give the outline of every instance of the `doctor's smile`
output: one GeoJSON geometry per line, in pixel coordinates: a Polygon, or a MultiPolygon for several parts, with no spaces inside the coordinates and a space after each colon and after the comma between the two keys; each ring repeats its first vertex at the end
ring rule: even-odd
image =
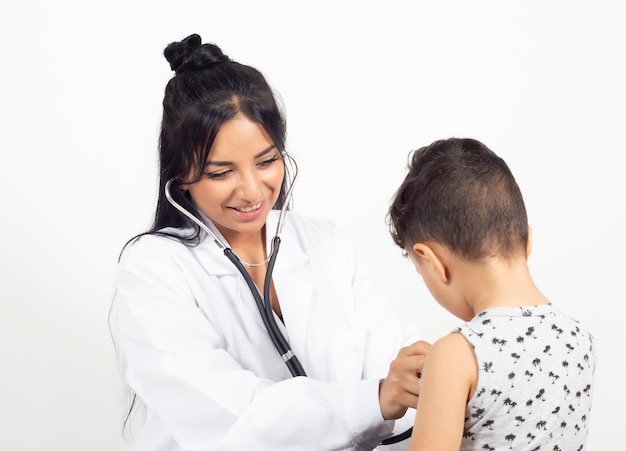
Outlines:
{"type": "Polygon", "coordinates": [[[229,207],[237,212],[242,219],[247,220],[252,220],[256,219],[263,214],[264,210],[265,202],[259,202],[253,205],[245,207],[229,207]]]}

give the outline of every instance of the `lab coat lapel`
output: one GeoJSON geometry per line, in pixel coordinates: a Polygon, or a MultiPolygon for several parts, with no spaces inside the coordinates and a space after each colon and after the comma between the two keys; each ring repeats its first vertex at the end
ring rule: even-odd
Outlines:
{"type": "MultiPolygon", "coordinates": [[[[209,275],[222,277],[224,285],[229,287],[229,292],[236,293],[235,296],[250,312],[252,316],[264,330],[265,326],[259,312],[258,307],[241,274],[225,254],[223,249],[218,246],[211,237],[207,236],[205,240],[197,246],[197,257],[202,266],[209,275]]],[[[226,246],[230,246],[226,239],[222,236],[218,229],[206,218],[205,222],[208,226],[222,241],[226,246]]]]}
{"type": "MultiPolygon", "coordinates": [[[[208,274],[217,276],[230,274],[235,275],[240,274],[236,268],[224,254],[224,250],[220,246],[210,235],[203,231],[201,232],[205,239],[196,247],[197,251],[196,255],[202,266],[208,274]]],[[[208,217],[198,210],[197,212],[202,220],[213,234],[222,241],[222,245],[230,246],[219,230],[208,217]]]]}
{"type": "MultiPolygon", "coordinates": [[[[285,325],[276,317],[277,325],[294,350],[303,350],[306,341],[309,312],[313,297],[313,289],[309,277],[310,273],[306,266],[309,259],[301,245],[300,239],[294,228],[290,223],[289,212],[287,212],[281,234],[281,242],[274,269],[273,279],[282,311],[285,325]]],[[[207,272],[212,275],[225,276],[234,276],[233,282],[240,288],[238,297],[242,300],[261,326],[265,327],[255,302],[242,279],[240,273],[211,238],[207,237],[197,248],[197,257],[207,272]]],[[[274,210],[269,215],[266,224],[266,248],[269,254],[272,248],[272,243],[275,233],[279,212],[274,210]]],[[[214,233],[228,245],[215,226],[206,218],[205,222],[214,233]]]]}
{"type": "MultiPolygon", "coordinates": [[[[202,266],[208,274],[213,276],[228,275],[239,275],[239,272],[226,256],[223,250],[214,242],[212,238],[208,237],[198,245],[196,255],[202,266]]],[[[225,240],[223,241],[227,244],[225,240]]]]}
{"type": "MultiPolygon", "coordinates": [[[[287,212],[281,234],[281,242],[274,270],[273,279],[283,316],[284,325],[279,321],[279,326],[289,341],[292,349],[297,354],[303,354],[305,347],[309,317],[309,313],[313,299],[313,289],[310,279],[309,258],[303,248],[299,237],[290,221],[289,213],[287,212]]],[[[268,249],[276,227],[278,214],[268,217],[268,249]]]]}

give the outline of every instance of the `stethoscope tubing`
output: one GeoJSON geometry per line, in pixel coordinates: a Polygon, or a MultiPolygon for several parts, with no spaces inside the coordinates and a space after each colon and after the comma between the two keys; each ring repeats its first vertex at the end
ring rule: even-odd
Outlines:
{"type": "Polygon", "coordinates": [[[293,376],[306,376],[304,369],[282,333],[279,329],[275,320],[270,300],[270,291],[272,274],[277,255],[280,244],[280,236],[275,236],[273,240],[272,252],[268,264],[263,290],[263,298],[260,294],[259,291],[237,256],[231,248],[225,248],[223,252],[238,270],[243,277],[250,291],[253,296],[266,329],[275,347],[293,376]]]}

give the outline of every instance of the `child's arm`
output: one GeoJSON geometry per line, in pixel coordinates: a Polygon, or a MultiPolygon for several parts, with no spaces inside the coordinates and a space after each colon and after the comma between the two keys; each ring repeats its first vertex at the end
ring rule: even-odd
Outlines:
{"type": "Polygon", "coordinates": [[[478,370],[475,356],[471,344],[459,333],[453,333],[438,340],[431,348],[427,354],[422,373],[420,392],[410,447],[410,451],[428,450],[432,451],[459,450],[462,439],[466,404],[475,389],[478,370]]]}

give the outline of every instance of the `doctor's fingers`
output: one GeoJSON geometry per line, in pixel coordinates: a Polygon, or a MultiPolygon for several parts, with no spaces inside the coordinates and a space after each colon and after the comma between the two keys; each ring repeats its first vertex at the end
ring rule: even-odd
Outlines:
{"type": "Polygon", "coordinates": [[[421,340],[401,348],[398,353],[398,357],[419,356],[425,356],[431,348],[431,344],[425,341],[421,340]]]}
{"type": "Polygon", "coordinates": [[[411,407],[415,408],[417,406],[419,393],[419,383],[417,377],[406,377],[407,373],[392,374],[391,371],[387,378],[382,380],[379,389],[379,402],[384,419],[396,419],[404,415],[407,408],[411,407]]]}
{"type": "Polygon", "coordinates": [[[390,364],[387,378],[393,387],[396,387],[400,390],[415,394],[415,395],[419,394],[419,376],[420,378],[424,356],[409,356],[407,357],[399,357],[393,360],[390,364]]]}
{"type": "Polygon", "coordinates": [[[426,356],[431,346],[429,343],[423,341],[419,341],[408,346],[401,348],[396,359],[391,363],[399,370],[409,371],[415,375],[420,375],[421,373],[426,356]]]}

